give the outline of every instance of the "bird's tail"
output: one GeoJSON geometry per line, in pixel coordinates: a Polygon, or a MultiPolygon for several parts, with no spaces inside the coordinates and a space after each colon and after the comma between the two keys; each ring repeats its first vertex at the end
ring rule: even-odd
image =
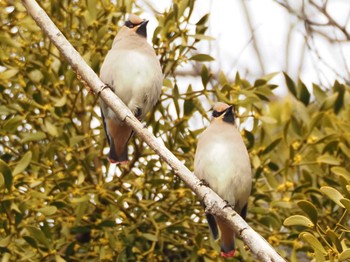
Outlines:
{"type": "Polygon", "coordinates": [[[108,129],[110,145],[109,160],[112,163],[117,163],[115,164],[123,163],[127,161],[128,161],[128,142],[132,136],[133,132],[132,128],[126,125],[116,124],[115,121],[111,120],[107,120],[108,129]]]}
{"type": "Polygon", "coordinates": [[[212,214],[207,213],[206,216],[207,220],[212,236],[214,240],[217,240],[219,238],[219,234],[217,224],[215,218],[212,214]]]}
{"type": "Polygon", "coordinates": [[[235,236],[234,232],[225,222],[218,218],[216,218],[218,226],[219,226],[221,233],[221,256],[224,257],[233,257],[235,254],[235,236]]]}

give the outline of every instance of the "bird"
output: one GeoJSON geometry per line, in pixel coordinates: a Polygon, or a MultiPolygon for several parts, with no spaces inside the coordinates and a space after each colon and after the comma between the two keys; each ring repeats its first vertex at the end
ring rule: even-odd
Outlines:
{"type": "MultiPolygon", "coordinates": [[[[100,71],[100,78],[124,103],[137,118],[141,121],[149,111],[151,111],[159,99],[161,92],[163,80],[163,75],[160,63],[154,49],[147,41],[147,26],[148,20],[143,19],[132,13],[128,18],[115,37],[111,48],[107,54],[102,64],[100,71]]],[[[101,98],[100,100],[101,113],[103,125],[110,148],[108,158],[110,163],[123,164],[127,163],[128,159],[128,142],[133,134],[132,128],[123,123],[101,98]]]]}
{"type": "MultiPolygon", "coordinates": [[[[217,102],[213,107],[212,118],[209,126],[199,137],[194,160],[194,172],[196,176],[206,184],[232,207],[244,219],[246,218],[248,201],[251,191],[252,177],[250,160],[247,149],[240,133],[235,125],[235,116],[233,111],[233,107],[221,102],[217,102]]],[[[209,227],[213,237],[216,241],[219,237],[218,227],[221,233],[221,256],[226,258],[235,256],[235,235],[233,229],[228,226],[223,220],[208,213],[206,215],[209,227]]]]}

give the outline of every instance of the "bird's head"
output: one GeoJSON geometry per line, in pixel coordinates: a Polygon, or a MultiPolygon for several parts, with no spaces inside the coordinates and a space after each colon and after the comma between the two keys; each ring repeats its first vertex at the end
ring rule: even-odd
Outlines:
{"type": "Polygon", "coordinates": [[[235,119],[234,113],[233,111],[233,107],[221,102],[218,102],[214,105],[212,114],[213,120],[218,120],[233,124],[235,119]]]}
{"type": "Polygon", "coordinates": [[[130,14],[128,19],[125,23],[124,25],[131,30],[137,33],[137,34],[146,38],[147,36],[147,26],[148,20],[141,19],[141,18],[134,14],[130,14]]]}

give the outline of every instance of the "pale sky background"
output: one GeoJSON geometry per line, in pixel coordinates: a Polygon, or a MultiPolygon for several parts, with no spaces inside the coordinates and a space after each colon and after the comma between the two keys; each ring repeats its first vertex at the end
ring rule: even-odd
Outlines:
{"type": "MultiPolygon", "coordinates": [[[[310,91],[312,91],[312,83],[320,84],[323,88],[330,88],[336,79],[343,84],[345,79],[349,84],[350,80],[350,41],[344,42],[340,45],[333,44],[319,36],[315,36],[310,44],[317,53],[308,49],[305,45],[306,26],[294,16],[288,13],[286,9],[272,0],[245,0],[246,8],[241,0],[196,0],[191,22],[195,24],[203,15],[210,13],[208,35],[214,37],[214,41],[203,41],[198,48],[198,53],[208,53],[217,60],[207,64],[214,74],[222,70],[228,78],[233,79],[238,71],[242,78],[246,78],[252,83],[258,78],[273,72],[285,71],[296,81],[299,77],[304,82],[310,91]],[[260,54],[264,70],[261,69],[256,51],[253,46],[252,36],[247,17],[247,13],[251,20],[251,24],[260,54]],[[318,56],[323,57],[321,62],[318,56]]],[[[329,0],[327,12],[341,25],[345,25],[350,33],[350,0],[329,0]]],[[[173,1],[167,0],[151,0],[145,1],[139,0],[138,3],[146,9],[142,17],[150,20],[148,30],[150,39],[157,24],[154,15],[145,2],[151,4],[160,13],[170,8],[173,1]]],[[[185,92],[188,85],[192,84],[194,90],[203,89],[200,78],[186,77],[181,80],[180,92],[185,92]]],[[[270,82],[280,86],[274,90],[276,94],[282,97],[288,93],[283,75],[280,74],[270,82]]],[[[308,16],[315,22],[324,23],[329,21],[315,9],[310,8],[305,10],[308,16]]],[[[207,126],[208,122],[198,114],[189,121],[189,127],[195,129],[201,126],[207,126]]],[[[325,26],[325,31],[341,40],[345,39],[343,35],[325,26]]],[[[288,1],[296,11],[301,8],[303,0],[288,1]]],[[[209,115],[211,106],[206,99],[202,97],[204,108],[208,110],[209,115]]],[[[179,70],[190,70],[192,65],[188,64],[179,70]]],[[[245,121],[244,128],[249,129],[249,121],[245,121]]],[[[322,4],[323,0],[315,0],[317,4],[322,4]]]]}
{"type": "MultiPolygon", "coordinates": [[[[342,81],[340,76],[350,81],[349,71],[350,65],[350,42],[344,43],[340,46],[333,46],[327,41],[319,36],[314,39],[315,47],[324,60],[324,64],[318,60],[317,55],[307,50],[303,51],[305,28],[304,24],[299,21],[273,0],[248,0],[244,1],[251,19],[251,23],[254,30],[254,34],[261,54],[265,72],[261,70],[256,53],[254,49],[242,0],[197,0],[194,9],[193,19],[194,23],[206,13],[210,13],[209,28],[207,34],[217,39],[199,46],[203,53],[209,53],[217,60],[209,64],[214,71],[223,70],[228,76],[233,78],[238,70],[241,76],[253,81],[257,78],[269,73],[279,71],[287,71],[293,79],[301,78],[310,89],[313,82],[320,83],[326,86],[332,85],[335,79],[342,81]],[[288,53],[287,45],[288,35],[291,27],[293,28],[290,37],[290,45],[288,53]],[[297,68],[301,59],[305,60],[302,68],[297,68]]],[[[343,25],[347,25],[346,30],[350,31],[349,17],[350,13],[350,0],[329,0],[328,11],[337,22],[343,25]]],[[[171,6],[172,0],[147,0],[161,13],[171,6]]],[[[306,10],[312,19],[318,22],[328,21],[325,17],[321,16],[313,9],[306,10]]],[[[151,12],[143,14],[150,20],[149,27],[150,36],[156,26],[156,22],[151,12]]],[[[283,87],[277,92],[283,94],[284,81],[281,75],[274,80],[283,87]]],[[[290,1],[295,9],[300,8],[303,1],[299,0],[290,1]]],[[[345,38],[337,32],[332,32],[332,35],[336,35],[341,39],[345,38]]],[[[321,4],[324,1],[318,0],[317,3],[321,4]]],[[[139,4],[144,3],[140,0],[139,4]]]]}

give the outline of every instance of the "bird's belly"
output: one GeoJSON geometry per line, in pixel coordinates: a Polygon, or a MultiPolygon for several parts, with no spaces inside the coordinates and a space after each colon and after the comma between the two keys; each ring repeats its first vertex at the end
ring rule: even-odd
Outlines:
{"type": "MultiPolygon", "coordinates": [[[[112,67],[108,69],[105,74],[101,76],[102,81],[111,86],[116,94],[129,108],[134,114],[140,108],[142,112],[141,118],[143,118],[148,111],[152,108],[159,98],[162,82],[162,73],[160,69],[159,62],[146,56],[139,52],[133,51],[117,51],[107,57],[107,63],[112,67]],[[112,59],[114,61],[108,61],[112,59]]],[[[113,115],[112,111],[108,110],[108,114],[113,115]]]]}
{"type": "Polygon", "coordinates": [[[248,198],[250,193],[251,185],[250,181],[251,177],[250,163],[246,152],[238,152],[233,148],[227,147],[226,143],[218,143],[210,145],[210,149],[204,151],[209,155],[206,158],[208,163],[203,163],[204,167],[201,173],[204,179],[217,194],[234,206],[240,197],[248,198]]]}

